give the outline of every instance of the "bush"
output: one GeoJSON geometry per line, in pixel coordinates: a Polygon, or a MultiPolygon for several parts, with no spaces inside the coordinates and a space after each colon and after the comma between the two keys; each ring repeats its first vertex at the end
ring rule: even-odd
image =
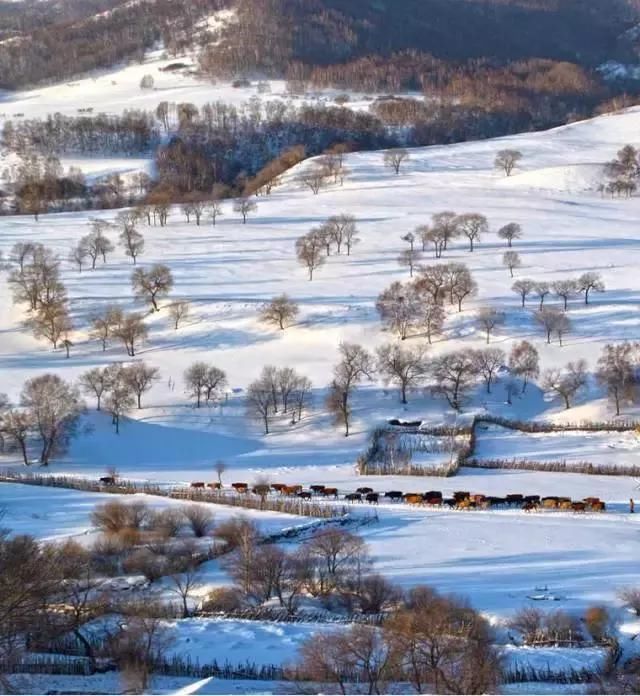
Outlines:
{"type": "Polygon", "coordinates": [[[211,612],[220,612],[229,613],[239,611],[245,607],[245,601],[242,593],[238,588],[232,587],[221,587],[214,590],[208,595],[203,604],[203,610],[211,612]]]}
{"type": "Polygon", "coordinates": [[[211,532],[213,528],[214,518],[213,512],[204,505],[193,504],[183,506],[181,511],[183,516],[186,520],[192,531],[195,537],[202,538],[211,532]]]}
{"type": "Polygon", "coordinates": [[[91,520],[94,525],[106,533],[115,534],[119,534],[127,529],[139,530],[149,518],[149,511],[147,505],[141,501],[134,501],[128,504],[115,500],[96,506],[91,515],[91,520]]]}
{"type": "Polygon", "coordinates": [[[185,522],[184,516],[180,511],[172,508],[167,509],[151,513],[149,519],[147,526],[162,537],[169,538],[178,536],[185,522]]]}
{"type": "Polygon", "coordinates": [[[607,608],[603,606],[594,606],[587,609],[584,618],[584,623],[587,630],[594,641],[598,643],[606,641],[614,632],[614,622],[607,608]]]}
{"type": "Polygon", "coordinates": [[[629,608],[633,610],[636,616],[640,616],[640,588],[633,588],[625,588],[619,591],[618,596],[629,608]]]}
{"type": "Polygon", "coordinates": [[[154,553],[148,549],[135,549],[123,562],[123,569],[125,573],[143,575],[149,582],[153,582],[161,578],[169,572],[169,563],[166,557],[154,553]]]}
{"type": "Polygon", "coordinates": [[[254,543],[260,537],[257,525],[253,522],[243,517],[236,517],[220,524],[216,527],[215,536],[224,542],[225,546],[225,550],[230,551],[237,548],[245,539],[251,539],[254,543]]]}

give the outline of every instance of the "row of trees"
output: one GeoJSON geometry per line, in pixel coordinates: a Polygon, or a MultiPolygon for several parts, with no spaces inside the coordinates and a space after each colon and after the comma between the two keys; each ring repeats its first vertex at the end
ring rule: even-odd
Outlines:
{"type": "Polygon", "coordinates": [[[352,250],[360,241],[356,224],[356,219],[352,216],[344,214],[332,216],[322,225],[313,229],[296,240],[295,245],[296,253],[299,263],[307,269],[309,280],[313,280],[313,273],[326,263],[326,258],[330,256],[333,250],[337,254],[341,254],[344,246],[349,257],[352,250]]]}

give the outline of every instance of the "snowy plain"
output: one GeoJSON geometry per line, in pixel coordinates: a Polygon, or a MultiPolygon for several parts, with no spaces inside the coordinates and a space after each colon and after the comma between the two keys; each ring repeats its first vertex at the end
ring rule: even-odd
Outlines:
{"type": "MultiPolygon", "coordinates": [[[[422,582],[466,597],[497,623],[531,601],[536,586],[547,586],[561,598],[550,606],[578,612],[596,602],[618,608],[617,589],[635,583],[639,573],[637,516],[626,514],[628,499],[637,494],[637,481],[628,477],[463,469],[455,479],[357,476],[354,466],[372,428],[393,417],[453,423],[456,416],[422,390],[410,395],[408,406],[401,405],[396,390],[374,381],[359,388],[354,401],[355,431],[347,440],[322,407],[340,340],[358,341],[370,349],[395,338],[382,330],[374,307],[377,295],[393,281],[409,279],[396,260],[405,245],[400,237],[441,210],[486,213],[493,231],[471,254],[460,240],[443,260],[467,263],[479,283],[479,295],[460,312],[449,311],[445,335],[432,345],[431,354],[482,346],[484,338],[474,319],[478,308],[489,303],[506,311],[507,320],[491,341],[504,350],[525,337],[540,350],[543,368],[585,357],[592,369],[605,343],[638,339],[640,294],[638,272],[640,199],[612,200],[595,192],[604,164],[626,142],[635,142],[640,125],[640,108],[544,132],[414,151],[398,177],[383,167],[381,153],[350,154],[346,162],[351,173],[343,187],[331,185],[316,197],[296,183],[296,174],[312,163],[301,164],[271,196],[258,198],[258,210],[244,226],[227,203],[218,224],[187,225],[178,209],[173,210],[167,227],[140,227],[148,242],[141,264],[169,264],[175,277],[174,297],[192,302],[192,316],[177,332],[169,324],[166,309],[147,319],[151,335],[136,357],[161,369],[161,379],[115,435],[108,417],[90,410],[67,455],[51,464],[49,472],[99,477],[112,465],[126,478],[181,485],[215,478],[213,463],[222,458],[227,464],[226,482],[267,476],[271,482],[336,485],[343,491],[367,484],[378,490],[468,490],[495,496],[513,493],[601,497],[608,505],[607,514],[463,512],[380,506],[378,523],[362,530],[378,569],[405,588],[422,582]],[[501,260],[504,245],[493,232],[511,220],[523,224],[524,238],[515,243],[524,263],[515,276],[551,281],[593,270],[602,274],[608,290],[586,307],[579,297],[571,300],[570,315],[574,325],[563,346],[547,343],[532,319],[533,299],[523,311],[501,260]],[[281,420],[268,437],[244,415],[243,391],[266,364],[293,367],[313,380],[315,409],[294,427],[281,420]],[[338,212],[356,216],[361,240],[350,257],[333,255],[310,283],[294,256],[294,239],[338,212]],[[229,399],[220,406],[196,410],[183,390],[182,373],[195,360],[209,361],[228,372],[229,399]],[[298,300],[302,312],[296,324],[282,333],[258,323],[260,305],[283,291],[298,300]],[[522,166],[508,179],[492,169],[496,151],[511,146],[523,151],[522,166]]],[[[17,401],[23,381],[48,370],[72,380],[87,369],[126,359],[118,344],[104,352],[88,335],[88,316],[113,300],[127,310],[143,309],[130,298],[131,263],[118,248],[106,264],[80,274],[63,260],[63,279],[68,289],[76,331],[70,359],[32,338],[22,326],[23,308],[12,306],[6,273],[0,275],[0,390],[17,401]]],[[[166,74],[166,95],[137,93],[139,80],[149,66],[134,66],[118,72],[115,86],[107,73],[49,93],[49,88],[8,98],[2,110],[33,115],[77,109],[77,93],[97,110],[155,106],[159,98],[200,103],[214,99],[249,98],[230,87],[204,85],[166,74]]],[[[90,534],[89,511],[104,495],[0,483],[0,506],[8,510],[2,524],[47,540],[90,534]]],[[[606,438],[571,435],[531,436],[493,431],[480,440],[481,453],[519,458],[636,461],[639,441],[633,433],[606,438]]],[[[490,396],[479,386],[465,412],[561,422],[613,418],[610,406],[593,381],[588,390],[568,412],[533,385],[509,407],[501,383],[490,396]]],[[[88,231],[91,216],[113,221],[116,211],[46,215],[36,224],[30,217],[0,217],[0,250],[6,255],[16,241],[41,241],[65,258],[71,246],[88,231]]],[[[297,638],[262,634],[260,642],[289,656],[297,638]]],[[[266,513],[260,521],[273,530],[296,522],[266,513]]],[[[100,168],[147,166],[126,160],[97,162],[100,168]]],[[[19,466],[14,456],[4,456],[0,465],[19,466]]],[[[622,418],[637,418],[638,410],[626,407],[622,418]]],[[[212,567],[209,580],[220,583],[220,569],[212,567]]],[[[423,263],[433,262],[427,249],[423,263]]]]}

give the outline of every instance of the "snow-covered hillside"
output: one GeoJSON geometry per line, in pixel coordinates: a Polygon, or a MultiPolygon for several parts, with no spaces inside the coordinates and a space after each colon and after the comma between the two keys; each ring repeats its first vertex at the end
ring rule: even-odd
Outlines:
{"type": "MultiPolygon", "coordinates": [[[[478,282],[479,294],[460,311],[448,310],[445,333],[429,349],[430,355],[484,346],[484,334],[476,322],[478,308],[489,304],[506,313],[506,321],[491,338],[492,345],[506,350],[525,337],[539,349],[543,369],[584,357],[592,370],[605,344],[638,339],[640,294],[638,271],[640,199],[605,199],[596,191],[604,164],[623,144],[634,141],[640,127],[640,108],[541,133],[413,151],[398,176],[384,166],[381,152],[353,154],[345,159],[350,173],[343,186],[331,184],[316,196],[299,184],[299,174],[314,164],[308,160],[290,172],[270,196],[256,198],[258,208],[244,225],[228,201],[217,224],[187,224],[178,206],[172,210],[166,227],[139,225],[147,244],[138,264],[167,263],[176,279],[171,298],[191,301],[191,316],[177,331],[170,325],[166,307],[147,317],[150,337],[135,358],[160,369],[161,379],[145,397],[144,408],[132,411],[116,436],[108,416],[94,411],[94,402],[66,456],[51,463],[50,472],[101,476],[111,465],[132,479],[183,484],[195,480],[214,480],[214,461],[225,460],[229,479],[251,482],[266,474],[270,482],[337,485],[343,491],[367,484],[378,490],[467,490],[493,495],[514,493],[602,498],[608,505],[607,514],[537,513],[411,509],[400,504],[380,507],[379,522],[363,531],[379,570],[405,587],[420,583],[469,596],[474,605],[498,621],[526,604],[536,585],[548,586],[560,599],[557,605],[574,612],[599,601],[618,607],[617,589],[635,582],[640,566],[636,552],[637,518],[625,512],[637,485],[630,477],[463,469],[455,479],[356,476],[354,465],[372,429],[394,416],[437,424],[456,422],[457,416],[425,389],[414,392],[403,407],[396,389],[375,381],[358,388],[354,402],[354,433],[347,440],[325,409],[324,400],[341,341],[354,341],[370,349],[397,338],[382,329],[375,307],[376,298],[391,282],[408,280],[408,270],[397,263],[405,244],[401,237],[442,210],[486,214],[492,228],[473,252],[459,239],[442,259],[467,264],[478,282]],[[607,287],[586,305],[581,297],[571,299],[569,313],[573,326],[561,346],[547,339],[533,319],[534,299],[523,310],[501,259],[506,247],[495,231],[510,221],[523,225],[523,238],[513,243],[523,262],[514,277],[550,281],[593,271],[600,273],[607,287]],[[313,381],[314,409],[294,426],[281,419],[267,437],[245,414],[245,389],[268,364],[294,367],[313,381]],[[310,282],[295,257],[294,240],[338,212],[356,216],[360,240],[350,256],[332,254],[310,282]],[[223,404],[196,409],[184,390],[183,371],[197,359],[211,363],[227,372],[230,388],[223,404]],[[284,332],[261,325],[257,314],[265,301],[285,292],[300,304],[300,317],[284,332]],[[523,152],[520,167],[508,178],[493,168],[496,152],[509,146],[523,152]]],[[[131,262],[119,248],[102,264],[80,273],[65,260],[62,264],[75,326],[70,358],[33,338],[23,326],[24,308],[12,305],[6,272],[0,276],[0,389],[17,401],[24,380],[47,371],[73,380],[89,368],[127,359],[119,344],[103,349],[88,337],[89,315],[113,301],[127,310],[142,309],[130,292],[131,262]]],[[[480,384],[465,412],[558,422],[613,418],[612,408],[592,377],[588,388],[569,411],[534,384],[508,406],[503,379],[489,396],[480,384]]],[[[620,447],[631,463],[640,458],[640,441],[635,433],[577,441],[578,436],[501,436],[500,431],[486,433],[482,454],[545,459],[596,457],[616,463],[620,447]]],[[[21,492],[0,483],[0,507],[6,502],[17,531],[29,531],[41,524],[52,527],[51,537],[86,532],[88,499],[35,488],[21,492]],[[41,498],[43,510],[31,518],[19,509],[41,498]],[[56,510],[63,504],[71,511],[65,521],[56,510]]],[[[17,241],[43,242],[65,259],[70,249],[88,230],[91,217],[113,221],[116,212],[48,214],[36,222],[30,217],[0,217],[0,250],[6,256],[17,241]]],[[[307,632],[302,627],[297,634],[260,635],[276,650],[292,650],[307,632]]],[[[636,418],[638,409],[625,406],[623,418],[636,418]]],[[[2,464],[19,465],[12,454],[1,458],[2,464]]],[[[130,68],[135,83],[145,68],[130,68]]],[[[427,248],[421,263],[436,263],[427,248]]],[[[202,101],[215,97],[200,85],[202,101]]],[[[192,92],[167,97],[195,100],[192,92]]],[[[425,344],[424,337],[413,337],[406,344],[425,344]]],[[[212,627],[199,625],[202,636],[212,627]]]]}

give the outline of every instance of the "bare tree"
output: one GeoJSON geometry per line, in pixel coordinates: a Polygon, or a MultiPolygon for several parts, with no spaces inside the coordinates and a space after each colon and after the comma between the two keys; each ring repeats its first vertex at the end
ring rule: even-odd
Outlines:
{"type": "Polygon", "coordinates": [[[311,399],[312,383],[310,379],[304,376],[298,376],[292,395],[292,400],[294,408],[293,413],[292,423],[295,423],[296,419],[299,421],[301,420],[303,411],[310,405],[311,399]]]}
{"type": "Polygon", "coordinates": [[[450,241],[458,237],[461,233],[459,216],[455,213],[451,211],[443,211],[432,216],[432,227],[439,229],[444,239],[443,250],[447,250],[450,241]]]}
{"type": "Polygon", "coordinates": [[[432,244],[434,248],[435,258],[441,258],[447,241],[446,231],[446,227],[442,225],[435,225],[431,227],[426,226],[418,227],[420,239],[421,237],[423,251],[425,250],[426,244],[432,244]]]}
{"type": "Polygon", "coordinates": [[[553,292],[559,297],[563,298],[563,306],[565,312],[568,307],[568,300],[578,292],[578,282],[574,279],[567,279],[553,282],[552,285],[553,292]]]}
{"type": "Polygon", "coordinates": [[[607,344],[603,349],[597,365],[596,377],[600,385],[606,389],[608,395],[614,402],[617,416],[620,415],[621,401],[633,402],[637,401],[638,375],[638,345],[626,342],[621,344],[607,344]]]}
{"type": "Polygon", "coordinates": [[[312,281],[314,271],[322,266],[325,262],[325,258],[322,252],[324,245],[323,237],[317,228],[298,239],[295,246],[297,256],[299,263],[307,268],[309,275],[309,280],[312,281]]]}
{"type": "Polygon", "coordinates": [[[544,301],[546,297],[551,291],[550,285],[546,282],[542,281],[535,282],[534,291],[540,301],[539,306],[539,310],[543,310],[544,301]]]}
{"type": "Polygon", "coordinates": [[[507,177],[510,176],[517,164],[522,158],[522,154],[520,151],[513,149],[503,149],[498,152],[495,159],[494,165],[496,169],[500,169],[504,171],[507,177]]]}
{"type": "Polygon", "coordinates": [[[486,339],[486,343],[489,344],[492,331],[498,326],[504,323],[505,319],[504,313],[503,313],[492,307],[485,307],[480,309],[477,320],[481,328],[485,331],[486,339]]]}
{"type": "Polygon", "coordinates": [[[112,226],[108,223],[100,220],[94,220],[90,222],[93,228],[92,232],[85,236],[80,241],[85,247],[92,260],[92,268],[95,269],[96,259],[101,256],[105,264],[107,255],[114,251],[114,245],[104,234],[105,230],[112,226]]]}
{"type": "Polygon", "coordinates": [[[506,357],[503,350],[496,348],[487,348],[479,350],[472,351],[472,359],[474,363],[475,371],[483,377],[487,389],[487,393],[491,393],[491,386],[497,379],[498,372],[505,364],[506,357]]]}
{"type": "Polygon", "coordinates": [[[35,250],[34,244],[30,242],[17,242],[11,247],[10,258],[11,262],[18,265],[18,270],[20,274],[24,274],[28,259],[33,259],[35,250]]]}
{"type": "Polygon", "coordinates": [[[4,448],[6,440],[8,440],[13,449],[19,450],[23,458],[23,462],[26,466],[30,464],[27,448],[28,443],[33,431],[34,423],[30,413],[25,410],[21,410],[7,406],[0,412],[0,447],[4,448]]]}
{"type": "Polygon", "coordinates": [[[216,460],[214,467],[218,480],[218,484],[222,485],[222,475],[226,470],[226,463],[222,460],[216,460]]]}
{"type": "Polygon", "coordinates": [[[396,175],[399,174],[402,164],[410,159],[409,151],[404,148],[396,148],[385,151],[383,158],[384,165],[389,168],[393,169],[396,175]]]}
{"type": "Polygon", "coordinates": [[[433,336],[442,333],[445,319],[445,312],[441,302],[434,302],[431,298],[427,298],[423,303],[421,307],[421,314],[420,323],[427,336],[428,343],[431,344],[433,336]]]}
{"type": "Polygon", "coordinates": [[[139,232],[130,224],[125,224],[119,238],[121,244],[124,248],[125,254],[131,258],[134,265],[137,263],[137,257],[141,255],[144,251],[144,244],[145,244],[143,235],[139,232]]]}
{"type": "Polygon", "coordinates": [[[256,202],[251,199],[247,197],[243,197],[236,200],[233,207],[234,212],[240,213],[243,220],[243,224],[246,224],[249,215],[257,210],[258,207],[256,202]]]}
{"type": "Polygon", "coordinates": [[[268,303],[263,306],[260,316],[261,321],[278,326],[280,330],[283,330],[294,321],[299,312],[299,307],[297,303],[290,298],[285,293],[274,298],[268,303]]]}
{"type": "Polygon", "coordinates": [[[121,369],[113,374],[113,380],[108,393],[105,399],[105,410],[112,416],[112,423],[115,429],[115,433],[119,434],[121,418],[134,408],[135,402],[135,396],[128,384],[125,383],[120,374],[122,370],[121,369]]]}
{"type": "Polygon", "coordinates": [[[417,236],[412,232],[408,232],[401,237],[402,241],[403,241],[407,242],[410,246],[410,250],[413,251],[414,249],[415,243],[417,236]]]}
{"type": "Polygon", "coordinates": [[[212,365],[208,366],[205,374],[204,387],[204,394],[207,404],[214,402],[219,403],[221,400],[228,382],[227,381],[226,373],[222,370],[212,365]]]}
{"type": "Polygon", "coordinates": [[[522,238],[522,227],[518,223],[512,222],[505,225],[499,229],[497,233],[499,238],[505,240],[509,248],[512,247],[513,240],[522,238]]]}
{"type": "Polygon", "coordinates": [[[108,392],[111,387],[113,379],[113,370],[108,367],[103,368],[95,367],[81,374],[79,378],[79,384],[81,389],[87,394],[95,396],[97,400],[96,410],[101,411],[101,400],[104,394],[108,392]]]}
{"type": "Polygon", "coordinates": [[[168,310],[169,314],[174,330],[178,330],[181,322],[189,316],[191,305],[187,300],[180,300],[170,303],[168,310]]]}
{"type": "Polygon", "coordinates": [[[341,359],[334,369],[334,376],[327,399],[327,407],[334,416],[337,422],[343,423],[345,428],[345,436],[348,437],[350,431],[351,415],[350,397],[357,384],[364,379],[370,379],[373,373],[374,364],[371,355],[362,347],[354,343],[341,342],[339,350],[341,359]]]}
{"type": "Polygon", "coordinates": [[[214,525],[214,515],[210,508],[205,505],[199,504],[186,504],[181,509],[181,513],[186,520],[195,538],[201,538],[206,536],[211,533],[214,525]]]}
{"type": "Polygon", "coordinates": [[[431,391],[435,396],[444,397],[454,410],[459,411],[476,377],[476,366],[472,356],[469,351],[457,351],[435,357],[432,363],[430,371],[434,384],[431,391]]]}
{"type": "Polygon", "coordinates": [[[579,292],[584,293],[585,299],[585,304],[589,304],[589,295],[591,291],[600,293],[605,291],[605,286],[599,273],[595,272],[586,272],[579,277],[576,284],[579,292]]]}
{"type": "Polygon", "coordinates": [[[148,334],[148,330],[140,313],[132,313],[123,315],[120,322],[115,330],[113,335],[117,337],[122,341],[129,356],[134,357],[136,348],[138,344],[146,339],[148,334]]]}
{"type": "Polygon", "coordinates": [[[521,259],[518,253],[514,251],[508,251],[503,254],[503,265],[509,269],[510,275],[512,278],[514,275],[514,269],[519,268],[522,264],[521,259]]]}
{"type": "Polygon", "coordinates": [[[77,266],[79,272],[82,272],[83,265],[88,257],[89,253],[84,243],[80,241],[72,248],[69,254],[69,261],[77,266]]]}
{"type": "Polygon", "coordinates": [[[269,434],[270,419],[271,415],[275,408],[273,397],[273,392],[271,382],[265,377],[264,372],[261,378],[253,382],[248,386],[246,395],[247,412],[250,418],[260,419],[263,423],[265,434],[269,434]]]}
{"type": "Polygon", "coordinates": [[[476,294],[478,289],[475,281],[466,265],[455,263],[450,263],[444,268],[445,278],[445,287],[449,294],[451,303],[457,302],[458,311],[462,312],[462,305],[465,299],[476,294]]]}
{"type": "Polygon", "coordinates": [[[398,262],[401,266],[408,267],[410,271],[410,277],[413,277],[413,273],[416,266],[421,259],[421,252],[416,249],[411,248],[403,251],[398,258],[398,262]]]}
{"type": "Polygon", "coordinates": [[[377,370],[386,384],[393,382],[400,387],[401,403],[407,404],[407,391],[420,385],[427,372],[426,351],[420,347],[412,348],[403,348],[396,344],[388,344],[378,348],[376,352],[377,356],[377,370]]]}
{"type": "Polygon", "coordinates": [[[24,322],[27,327],[31,329],[36,338],[44,338],[51,342],[55,350],[60,340],[64,338],[73,328],[71,319],[66,302],[52,301],[53,302],[43,303],[38,307],[37,311],[24,322]]]}
{"type": "Polygon", "coordinates": [[[299,175],[298,180],[302,185],[307,187],[312,191],[314,195],[317,195],[326,182],[327,178],[327,170],[319,164],[314,164],[314,165],[299,175]]]}
{"type": "Polygon", "coordinates": [[[521,299],[522,306],[524,309],[527,296],[533,292],[536,286],[535,281],[528,279],[522,279],[514,282],[512,289],[515,293],[519,295],[521,299]]]}
{"type": "Polygon", "coordinates": [[[90,335],[101,342],[103,351],[106,351],[107,341],[115,335],[122,322],[123,314],[121,308],[116,305],[108,305],[101,314],[96,314],[90,317],[90,321],[92,327],[90,335]]]}
{"type": "Polygon", "coordinates": [[[515,376],[521,378],[523,382],[522,389],[522,393],[524,393],[528,382],[538,377],[540,372],[539,367],[539,355],[537,350],[532,344],[525,340],[513,345],[509,359],[509,371],[515,376]]]}
{"type": "MultiPolygon", "coordinates": [[[[419,294],[429,297],[434,305],[443,301],[446,291],[451,289],[451,282],[454,278],[449,274],[450,264],[445,265],[439,265],[421,266],[419,276],[413,284],[419,294]]],[[[451,302],[453,302],[453,294],[450,295],[451,302]]]]}
{"type": "Polygon", "coordinates": [[[138,362],[122,369],[121,378],[131,391],[136,396],[138,409],[142,408],[141,400],[143,394],[150,390],[154,383],[160,379],[160,374],[158,368],[152,367],[147,365],[143,362],[138,362]]]}
{"type": "Polygon", "coordinates": [[[207,381],[207,374],[209,367],[205,362],[195,362],[184,372],[184,381],[189,395],[196,399],[196,407],[200,409],[202,398],[205,393],[207,381]]]}
{"type": "Polygon", "coordinates": [[[171,583],[170,587],[170,591],[177,595],[182,605],[182,618],[188,618],[191,614],[189,603],[197,589],[201,586],[203,577],[202,571],[197,565],[193,565],[182,570],[173,573],[168,577],[171,583]]]}
{"type": "Polygon", "coordinates": [[[396,280],[377,297],[376,308],[380,315],[381,319],[389,329],[395,332],[403,340],[407,338],[411,329],[415,327],[422,317],[422,300],[416,292],[414,285],[401,283],[396,280]]]}
{"type": "Polygon", "coordinates": [[[136,299],[150,302],[152,306],[152,311],[159,311],[158,300],[169,295],[174,283],[172,273],[168,266],[161,264],[155,264],[147,271],[141,268],[134,270],[131,277],[132,288],[136,299]]]}
{"type": "Polygon", "coordinates": [[[563,370],[555,368],[546,371],[543,378],[543,384],[545,389],[556,394],[563,399],[566,409],[571,408],[571,401],[577,394],[587,383],[587,365],[585,360],[579,360],[575,362],[569,362],[563,370]]]}
{"type": "Polygon", "coordinates": [[[26,381],[22,389],[20,403],[28,413],[41,442],[40,463],[47,466],[53,456],[64,452],[69,441],[73,437],[78,419],[83,410],[84,405],[76,388],[63,380],[59,376],[52,374],[44,374],[26,381]]]}
{"type": "Polygon", "coordinates": [[[209,217],[211,218],[213,226],[216,226],[217,220],[218,217],[224,214],[223,207],[221,202],[217,200],[210,200],[208,208],[209,217]]]}
{"type": "Polygon", "coordinates": [[[458,216],[457,221],[458,227],[464,236],[468,237],[469,243],[469,250],[473,252],[476,244],[480,243],[482,235],[488,233],[488,222],[485,216],[477,213],[470,213],[458,216]]]}
{"type": "Polygon", "coordinates": [[[547,338],[547,343],[550,344],[552,334],[562,325],[568,326],[568,319],[561,311],[554,308],[544,307],[535,313],[534,316],[535,321],[545,330],[547,338]]]}

